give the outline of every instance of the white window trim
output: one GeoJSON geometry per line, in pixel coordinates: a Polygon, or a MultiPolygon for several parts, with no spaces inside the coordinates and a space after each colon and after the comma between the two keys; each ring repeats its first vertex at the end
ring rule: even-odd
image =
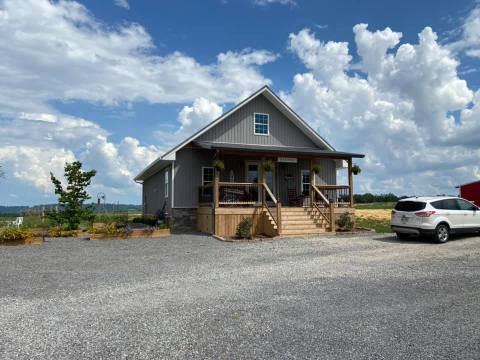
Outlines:
{"type": "MultiPolygon", "coordinates": [[[[214,168],[210,166],[202,166],[201,176],[201,180],[202,186],[205,186],[204,177],[204,170],[208,168],[208,169],[212,169],[213,170],[214,168]]],[[[214,171],[213,172],[213,176],[215,176],[214,171]]],[[[211,182],[213,183],[213,178],[211,182]]]]}
{"type": "Polygon", "coordinates": [[[165,191],[164,197],[167,198],[169,197],[169,171],[168,168],[165,172],[165,184],[164,193],[165,191]]]}
{"type": "Polygon", "coordinates": [[[270,118],[269,114],[265,113],[262,113],[254,112],[254,118],[253,116],[254,124],[254,135],[261,136],[269,136],[270,134],[270,118]],[[268,122],[267,127],[268,131],[267,134],[265,134],[257,133],[255,129],[255,118],[257,114],[260,115],[266,115],[268,118],[268,122]]]}
{"type": "Polygon", "coordinates": [[[308,184],[309,186],[309,191],[310,193],[311,178],[310,170],[304,169],[302,169],[301,172],[300,176],[301,186],[301,193],[303,196],[303,188],[305,184],[308,184]],[[304,173],[308,173],[310,177],[310,182],[308,183],[304,183],[303,181],[303,177],[304,173]]]}

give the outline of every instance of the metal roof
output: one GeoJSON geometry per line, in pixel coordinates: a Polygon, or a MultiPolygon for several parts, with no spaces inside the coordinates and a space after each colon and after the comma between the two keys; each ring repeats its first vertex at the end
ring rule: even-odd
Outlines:
{"type": "Polygon", "coordinates": [[[232,150],[247,152],[249,151],[271,153],[272,152],[276,153],[291,154],[313,155],[329,157],[346,158],[364,158],[363,154],[345,152],[330,150],[323,150],[316,148],[295,147],[279,146],[261,145],[226,143],[194,141],[194,144],[202,148],[207,149],[232,150]]]}
{"type": "Polygon", "coordinates": [[[149,177],[153,175],[164,168],[165,167],[173,162],[172,160],[163,160],[159,158],[150,164],[140,173],[134,178],[134,181],[143,181],[149,177]]]}
{"type": "Polygon", "coordinates": [[[480,180],[475,180],[477,181],[473,181],[468,183],[457,185],[456,188],[459,188],[465,186],[474,184],[479,183],[480,183],[480,180]]]}

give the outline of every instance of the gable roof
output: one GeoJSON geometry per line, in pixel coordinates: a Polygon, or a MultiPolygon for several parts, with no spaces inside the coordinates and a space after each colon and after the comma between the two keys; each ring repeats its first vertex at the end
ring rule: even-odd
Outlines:
{"type": "Polygon", "coordinates": [[[162,164],[166,164],[165,160],[175,160],[176,152],[189,143],[193,141],[206,132],[217,125],[225,119],[260,95],[264,96],[281,112],[291,121],[309,138],[318,146],[321,148],[325,148],[331,151],[335,151],[335,149],[297,114],[277,95],[267,86],[264,86],[213,121],[164,154],[159,158],[150,164],[133,179],[136,181],[143,180],[147,174],[151,174],[155,167],[162,164]]]}

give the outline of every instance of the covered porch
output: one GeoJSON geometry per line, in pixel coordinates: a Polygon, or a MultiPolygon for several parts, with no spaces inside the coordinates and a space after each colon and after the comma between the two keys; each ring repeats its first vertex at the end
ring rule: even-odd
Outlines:
{"type": "Polygon", "coordinates": [[[251,217],[253,222],[252,234],[265,234],[271,236],[293,234],[303,234],[335,231],[335,213],[348,212],[353,213],[353,187],[352,158],[364,155],[302,148],[295,149],[269,146],[265,147],[227,144],[202,144],[197,145],[213,151],[212,160],[220,160],[225,167],[221,172],[211,167],[202,167],[202,184],[198,190],[198,201],[197,226],[198,230],[222,236],[233,236],[239,222],[246,217],[251,217]],[[344,170],[346,183],[337,184],[337,172],[340,168],[344,170]]]}

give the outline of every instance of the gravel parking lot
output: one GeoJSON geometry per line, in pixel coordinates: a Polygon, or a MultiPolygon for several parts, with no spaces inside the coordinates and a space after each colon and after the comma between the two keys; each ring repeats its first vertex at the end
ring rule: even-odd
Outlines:
{"type": "Polygon", "coordinates": [[[218,358],[222,359],[247,358],[397,359],[480,359],[480,237],[462,237],[442,245],[417,240],[401,241],[392,236],[330,237],[279,240],[256,243],[224,243],[202,235],[177,235],[157,240],[88,241],[77,239],[49,240],[42,246],[0,247],[0,359],[25,359],[218,358]]]}

